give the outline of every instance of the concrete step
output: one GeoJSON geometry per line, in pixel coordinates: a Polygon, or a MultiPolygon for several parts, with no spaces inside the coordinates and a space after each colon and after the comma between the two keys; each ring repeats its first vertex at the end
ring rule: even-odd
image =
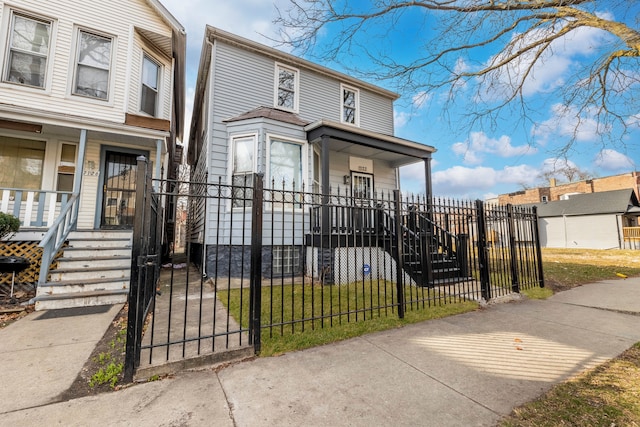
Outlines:
{"type": "Polygon", "coordinates": [[[54,271],[65,270],[70,270],[84,268],[107,268],[118,267],[124,269],[130,269],[131,265],[131,256],[113,256],[107,257],[103,256],[85,257],[75,257],[67,258],[67,251],[64,252],[64,257],[57,259],[58,265],[54,271]]]}
{"type": "Polygon", "coordinates": [[[75,239],[69,239],[69,248],[80,249],[78,248],[87,249],[112,248],[130,248],[131,244],[130,240],[117,238],[94,239],[92,238],[77,238],[75,239]]]}
{"type": "Polygon", "coordinates": [[[131,241],[133,232],[130,230],[77,230],[69,233],[68,240],[85,239],[103,240],[106,239],[115,239],[126,240],[131,241]]]}
{"type": "Polygon", "coordinates": [[[128,277],[130,273],[130,268],[114,267],[92,267],[88,268],[80,268],[60,269],[52,270],[50,273],[50,282],[59,282],[85,280],[108,278],[118,279],[128,277]]]}
{"type": "Polygon", "coordinates": [[[117,279],[107,278],[67,281],[63,282],[49,282],[39,285],[38,290],[38,295],[46,296],[71,294],[77,292],[86,292],[111,291],[128,290],[130,283],[130,279],[129,276],[117,279]]]}
{"type": "Polygon", "coordinates": [[[35,306],[35,311],[44,310],[103,305],[111,305],[126,302],[128,295],[128,290],[114,290],[112,291],[90,291],[49,295],[40,295],[34,298],[35,306]]]}
{"type": "Polygon", "coordinates": [[[99,257],[101,258],[125,256],[131,258],[131,247],[102,247],[98,248],[94,247],[73,247],[69,246],[69,247],[64,248],[64,259],[79,258],[99,257]]]}

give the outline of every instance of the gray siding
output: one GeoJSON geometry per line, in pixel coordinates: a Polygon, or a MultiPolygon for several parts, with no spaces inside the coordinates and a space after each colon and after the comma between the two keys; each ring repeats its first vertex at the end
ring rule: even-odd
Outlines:
{"type": "MultiPolygon", "coordinates": [[[[230,137],[237,135],[257,134],[257,172],[265,173],[265,187],[269,187],[268,174],[267,144],[269,135],[302,141],[306,140],[306,134],[301,126],[276,122],[266,119],[253,119],[240,122],[224,122],[261,106],[270,107],[274,106],[275,60],[259,53],[218,41],[213,46],[209,80],[208,106],[209,110],[207,117],[209,133],[206,137],[208,172],[208,182],[217,183],[219,178],[226,185],[229,181],[229,157],[230,137]]],[[[322,119],[341,122],[341,81],[308,69],[297,67],[299,74],[299,117],[310,123],[322,119]]],[[[250,243],[250,219],[240,210],[230,211],[230,200],[219,201],[210,199],[206,207],[206,245],[228,244],[239,245],[250,243]]],[[[389,135],[393,135],[393,104],[391,99],[360,87],[360,128],[389,135]]],[[[267,204],[264,215],[270,215],[275,230],[265,230],[264,243],[302,244],[302,224],[308,227],[308,218],[303,218],[303,212],[295,212],[298,228],[283,230],[277,228],[283,217],[294,215],[290,210],[271,209],[267,204]]],[[[374,162],[374,180],[376,191],[397,189],[395,169],[382,162],[374,162]]],[[[341,153],[331,153],[331,166],[330,177],[332,187],[343,186],[343,176],[349,174],[349,156],[341,153]]],[[[307,144],[305,186],[310,192],[313,179],[313,147],[307,144]]]]}

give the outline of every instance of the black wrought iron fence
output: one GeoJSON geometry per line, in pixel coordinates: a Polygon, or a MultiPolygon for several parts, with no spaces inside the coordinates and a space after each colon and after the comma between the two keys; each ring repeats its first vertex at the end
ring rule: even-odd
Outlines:
{"type": "MultiPolygon", "coordinates": [[[[401,195],[399,191],[381,192],[367,199],[343,190],[309,191],[302,185],[270,182],[265,186],[261,175],[248,175],[230,185],[222,183],[158,183],[143,190],[164,198],[163,188],[189,189],[177,197],[188,200],[189,216],[186,235],[190,237],[185,257],[199,269],[195,273],[189,268],[176,269],[176,262],[167,263],[172,268],[160,274],[160,283],[145,283],[152,295],[150,317],[145,335],[132,344],[132,370],[141,363],[154,364],[181,358],[250,346],[258,353],[263,339],[279,335],[305,333],[346,323],[387,316],[403,317],[406,311],[428,309],[433,306],[469,300],[486,300],[544,284],[543,280],[535,209],[512,206],[492,206],[479,201],[460,201],[401,195]]],[[[158,255],[159,245],[136,248],[139,267],[158,255]]],[[[135,295],[130,301],[138,303],[135,331],[141,331],[146,307],[135,295]]]]}

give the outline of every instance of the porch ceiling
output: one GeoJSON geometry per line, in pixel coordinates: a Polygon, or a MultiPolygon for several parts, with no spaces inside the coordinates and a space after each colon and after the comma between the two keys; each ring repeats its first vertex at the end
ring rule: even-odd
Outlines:
{"type": "MultiPolygon", "coordinates": [[[[156,138],[142,137],[134,135],[115,132],[108,132],[93,130],[89,129],[88,136],[89,140],[98,140],[106,142],[112,142],[130,145],[134,145],[155,148],[157,139],[165,139],[163,138],[156,138]]],[[[42,129],[42,134],[47,135],[55,135],[64,138],[69,138],[70,141],[77,141],[80,137],[80,129],[71,127],[45,124],[42,129]]]]}
{"type": "Polygon", "coordinates": [[[324,121],[315,122],[305,127],[309,142],[314,143],[318,142],[324,137],[329,137],[329,150],[387,162],[393,167],[398,167],[418,162],[431,158],[432,153],[436,151],[434,147],[395,137],[372,132],[346,125],[323,120],[324,121]]]}

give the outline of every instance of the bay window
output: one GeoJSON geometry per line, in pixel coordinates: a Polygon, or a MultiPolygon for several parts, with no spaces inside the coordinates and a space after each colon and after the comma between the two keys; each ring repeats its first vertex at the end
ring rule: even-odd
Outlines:
{"type": "Polygon", "coordinates": [[[273,189],[283,189],[289,191],[300,190],[302,181],[303,173],[302,148],[301,144],[273,139],[270,140],[269,163],[270,178],[269,185],[273,185],[273,189]]]}
{"type": "Polygon", "coordinates": [[[233,187],[232,202],[232,207],[247,207],[251,206],[252,193],[251,188],[253,184],[252,179],[252,175],[254,171],[255,159],[255,136],[245,136],[232,139],[232,173],[231,182],[233,187]]]}

